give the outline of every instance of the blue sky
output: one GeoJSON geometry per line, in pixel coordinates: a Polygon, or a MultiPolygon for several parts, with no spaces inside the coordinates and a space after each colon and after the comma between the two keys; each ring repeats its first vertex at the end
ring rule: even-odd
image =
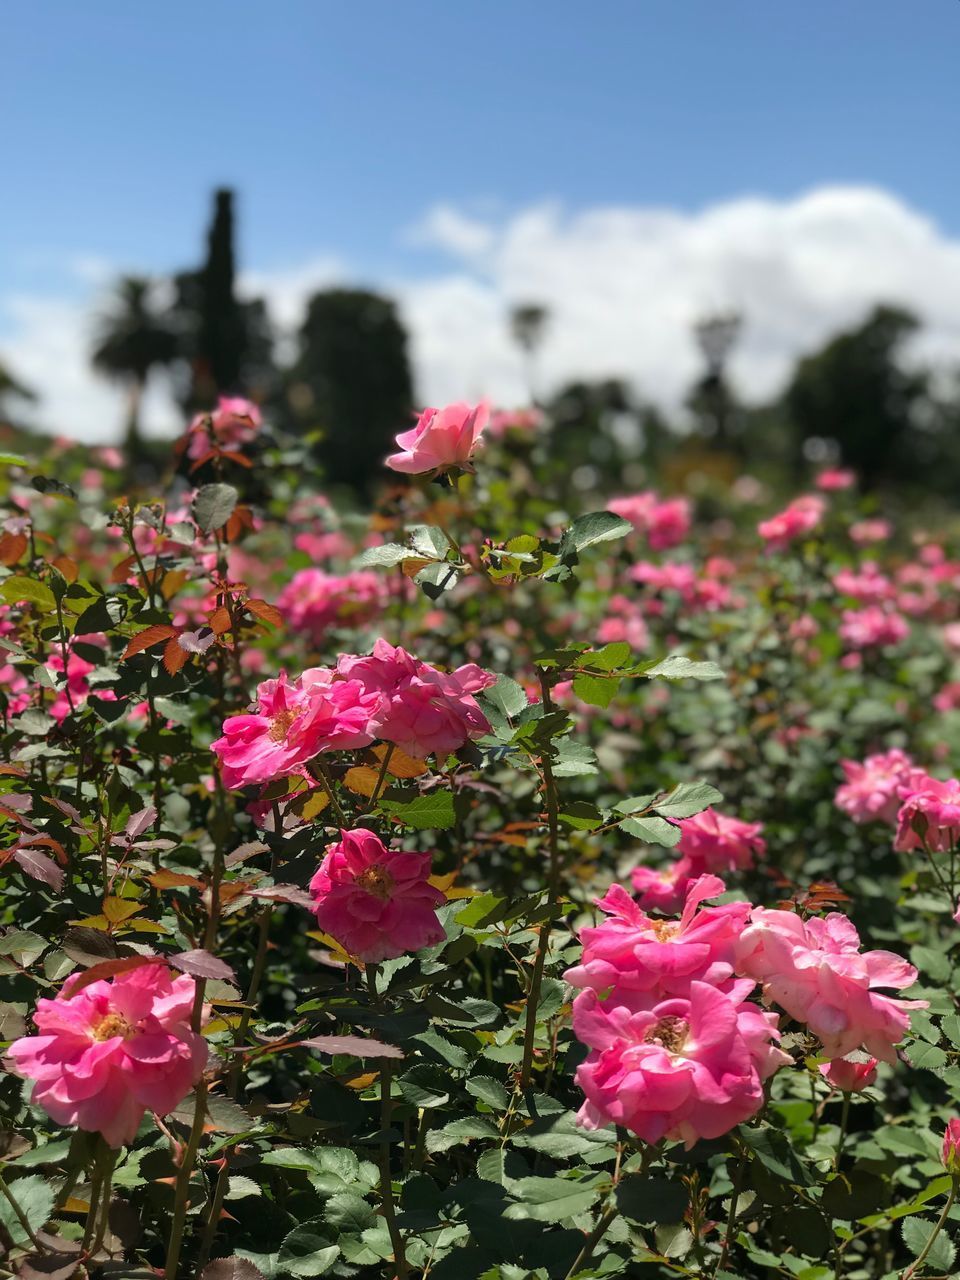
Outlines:
{"type": "Polygon", "coordinates": [[[233,183],[243,195],[243,246],[249,261],[268,267],[330,248],[373,272],[416,258],[398,232],[436,201],[515,208],[551,196],[573,208],[626,202],[692,208],[746,192],[789,197],[822,182],[869,183],[887,187],[957,232],[960,226],[954,162],[959,122],[960,1],[950,0],[613,0],[587,6],[582,0],[373,0],[337,4],[330,0],[166,0],[162,6],[124,0],[52,0],[31,4],[5,5],[0,107],[7,185],[0,270],[10,283],[42,277],[45,258],[82,251],[158,268],[181,262],[197,248],[211,183],[233,183]]]}
{"type": "Polygon", "coordinates": [[[633,375],[651,395],[677,400],[694,367],[691,319],[706,306],[742,306],[754,317],[738,354],[745,393],[767,394],[792,358],[878,299],[902,300],[929,315],[938,351],[960,350],[960,216],[954,160],[960,128],[960,0],[540,0],[165,0],[161,5],[112,0],[12,0],[3,9],[0,124],[5,169],[0,244],[0,353],[45,395],[41,416],[77,431],[105,431],[113,394],[91,379],[87,362],[90,316],[111,276],[123,270],[163,273],[198,261],[214,185],[238,189],[241,262],[278,317],[291,326],[309,289],[338,278],[376,284],[397,295],[413,336],[413,351],[423,395],[519,394],[522,384],[503,321],[512,300],[537,295],[556,312],[545,350],[546,378],[616,373],[639,351],[633,375]]]}

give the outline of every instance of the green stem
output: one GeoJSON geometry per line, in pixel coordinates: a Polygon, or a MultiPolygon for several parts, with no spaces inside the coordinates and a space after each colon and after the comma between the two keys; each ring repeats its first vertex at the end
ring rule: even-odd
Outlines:
{"type": "Polygon", "coordinates": [[[100,1197],[100,1218],[95,1237],[89,1251],[91,1257],[95,1256],[101,1247],[107,1231],[109,1220],[110,1198],[113,1173],[118,1154],[115,1149],[108,1149],[103,1157],[100,1197]]]}
{"type": "Polygon", "coordinates": [[[931,1234],[917,1258],[903,1272],[902,1280],[910,1280],[923,1265],[944,1225],[956,1199],[960,1178],[956,1173],[953,1177],[950,1193],[941,1214],[931,1234]]]}
{"type": "Polygon", "coordinates": [[[187,1147],[183,1154],[175,1186],[174,1210],[170,1230],[170,1235],[164,1271],[165,1280],[178,1280],[178,1270],[188,1208],[190,1182],[203,1132],[206,1107],[207,1085],[203,1079],[197,1084],[194,1115],[187,1147]]]}
{"type": "Polygon", "coordinates": [[[837,1147],[834,1158],[833,1165],[834,1171],[838,1170],[842,1154],[847,1131],[851,1098],[850,1092],[843,1092],[843,1098],[841,1116],[837,1147]]]}
{"type": "MultiPolygon", "coordinates": [[[[545,964],[549,948],[552,919],[552,911],[541,925],[530,988],[527,998],[524,1037],[524,1049],[519,1081],[521,1091],[529,1085],[533,1062],[539,1001],[545,964]]],[[[559,829],[559,800],[548,747],[542,755],[543,791],[547,811],[549,856],[548,905],[552,908],[558,900],[560,873],[559,829]]],[[[541,669],[538,673],[545,714],[553,710],[548,675],[541,669]]]]}
{"type": "Polygon", "coordinates": [[[724,1270],[729,1254],[731,1241],[734,1231],[739,1198],[742,1188],[743,1180],[747,1162],[746,1153],[741,1153],[735,1172],[731,1194],[730,1207],[728,1213],[720,1258],[717,1267],[718,1272],[724,1270]]]}
{"type": "MultiPolygon", "coordinates": [[[[396,1280],[407,1280],[409,1273],[403,1237],[397,1222],[393,1194],[388,1134],[392,1113],[392,1065],[389,1059],[383,1059],[380,1072],[381,1113],[379,1155],[381,1210],[388,1229],[394,1256],[396,1280]]],[[[378,1005],[382,1002],[377,989],[377,967],[371,964],[366,970],[366,980],[372,1003],[378,1005]]]]}
{"type": "Polygon", "coordinates": [[[27,1217],[7,1185],[0,1172],[0,1193],[9,1204],[15,1215],[31,1242],[38,1251],[43,1252],[43,1248],[32,1229],[27,1217]]]}

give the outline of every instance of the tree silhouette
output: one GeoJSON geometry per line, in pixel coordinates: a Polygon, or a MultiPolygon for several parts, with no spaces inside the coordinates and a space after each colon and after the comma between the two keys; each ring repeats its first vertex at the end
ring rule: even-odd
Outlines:
{"type": "Polygon", "coordinates": [[[126,276],[117,281],[109,306],[98,321],[91,357],[93,366],[99,373],[123,385],[127,391],[126,446],[128,459],[134,461],[141,455],[140,415],[143,396],[150,376],[155,370],[170,365],[178,354],[177,336],[166,315],[155,304],[155,285],[144,277],[126,276]]]}
{"type": "Polygon", "coordinates": [[[805,439],[824,436],[837,442],[844,463],[856,470],[864,486],[870,489],[883,479],[901,479],[915,470],[916,453],[911,447],[917,408],[929,392],[926,373],[905,370],[899,361],[904,342],[918,329],[918,319],[907,311],[891,306],[878,306],[859,327],[832,339],[820,351],[800,361],[785,395],[785,405],[794,429],[796,453],[799,459],[805,439]]]}
{"type": "Polygon", "coordinates": [[[706,316],[694,326],[694,333],[706,365],[706,371],[696,383],[687,401],[688,406],[699,416],[707,434],[720,449],[730,446],[730,428],[734,401],[726,376],[726,367],[729,355],[736,343],[742,329],[742,318],[735,311],[706,316]]]}
{"type": "Polygon", "coordinates": [[[543,340],[549,315],[547,308],[534,302],[516,305],[511,312],[511,329],[514,339],[524,355],[526,379],[531,402],[535,404],[537,399],[536,372],[536,357],[543,340]]]}
{"type": "Polygon", "coordinates": [[[391,300],[365,290],[331,289],[312,295],[299,336],[299,353],[288,376],[287,403],[294,420],[302,431],[318,427],[323,434],[317,451],[331,481],[366,490],[373,476],[381,475],[383,458],[389,451],[396,433],[409,427],[414,394],[407,352],[407,335],[391,300]]]}
{"type": "Polygon", "coordinates": [[[18,399],[26,401],[34,401],[38,398],[33,391],[14,376],[7,366],[0,362],[0,418],[4,417],[11,411],[7,408],[7,404],[10,399],[18,399]]]}

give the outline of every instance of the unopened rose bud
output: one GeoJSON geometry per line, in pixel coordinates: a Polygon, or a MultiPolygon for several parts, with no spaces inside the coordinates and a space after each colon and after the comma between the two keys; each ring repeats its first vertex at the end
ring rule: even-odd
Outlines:
{"type": "Polygon", "coordinates": [[[942,1152],[942,1159],[947,1171],[955,1176],[960,1176],[960,1118],[953,1118],[948,1122],[944,1136],[942,1152]]]}
{"type": "Polygon", "coordinates": [[[859,1092],[867,1088],[875,1082],[877,1074],[877,1059],[861,1055],[863,1060],[859,1062],[854,1056],[835,1059],[820,1065],[819,1071],[833,1087],[847,1093],[859,1092]]]}

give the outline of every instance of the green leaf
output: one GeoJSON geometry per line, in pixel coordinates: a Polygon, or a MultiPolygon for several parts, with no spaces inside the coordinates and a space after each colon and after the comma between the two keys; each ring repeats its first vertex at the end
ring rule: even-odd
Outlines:
{"type": "Polygon", "coordinates": [[[325,1274],[339,1257],[340,1250],[336,1243],[330,1243],[332,1228],[320,1219],[313,1219],[295,1228],[284,1239],[278,1255],[278,1267],[281,1273],[299,1277],[313,1277],[325,1274]]]}
{"type": "MultiPolygon", "coordinates": [[[[940,1275],[951,1274],[956,1254],[955,1248],[946,1234],[942,1230],[938,1235],[925,1261],[925,1266],[940,1275]]],[[[922,1252],[934,1229],[934,1223],[917,1217],[904,1218],[901,1230],[905,1246],[916,1257],[922,1252]]]]}
{"type": "Polygon", "coordinates": [[[441,1153],[460,1143],[481,1138],[496,1139],[499,1135],[496,1126],[485,1117],[473,1116],[459,1119],[451,1122],[439,1129],[432,1129],[427,1133],[426,1144],[427,1151],[431,1154],[441,1153]]]}
{"type": "Polygon", "coordinates": [[[742,1140],[771,1174],[794,1185],[809,1185],[810,1176],[799,1160],[784,1132],[769,1127],[759,1128],[741,1126],[740,1135],[742,1140]]]}
{"type": "Polygon", "coordinates": [[[467,1092],[481,1100],[497,1110],[504,1111],[509,1107],[510,1096],[504,1085],[491,1077],[481,1076],[476,1076],[467,1080],[465,1085],[467,1092]]]}
{"type": "Polygon", "coordinates": [[[46,585],[36,580],[23,576],[18,575],[7,578],[0,586],[0,593],[6,602],[11,604],[26,601],[34,605],[45,613],[56,612],[56,603],[54,595],[46,585]]]}
{"type": "MultiPolygon", "coordinates": [[[[54,1187],[44,1176],[30,1175],[23,1178],[8,1181],[8,1188],[33,1233],[42,1230],[52,1214],[54,1206],[54,1187]]],[[[29,1242],[29,1235],[6,1198],[2,1197],[0,1201],[0,1221],[15,1244],[23,1245],[29,1242]]]]}
{"type": "Polygon", "coordinates": [[[589,1210],[598,1200],[609,1183],[609,1174],[597,1173],[577,1180],[560,1177],[533,1177],[520,1179],[511,1186],[511,1193],[517,1201],[506,1209],[503,1216],[509,1220],[529,1218],[544,1222],[559,1222],[589,1210]]]}
{"type": "Polygon", "coordinates": [[[666,818],[681,819],[691,817],[723,799],[722,794],[715,788],[704,782],[686,782],[678,785],[665,797],[656,801],[653,807],[657,813],[666,818]]]}
{"type": "Polygon", "coordinates": [[[416,574],[414,580],[428,598],[432,600],[438,599],[446,592],[451,590],[457,585],[460,576],[459,571],[455,566],[444,562],[436,562],[427,565],[416,574]]]}
{"type": "Polygon", "coordinates": [[[560,546],[561,557],[571,551],[578,554],[590,546],[624,537],[633,530],[630,522],[607,511],[586,513],[576,519],[564,533],[560,546]]]}
{"type": "Polygon", "coordinates": [[[368,548],[354,560],[354,564],[358,567],[394,567],[407,559],[418,558],[410,548],[397,543],[387,543],[382,545],[368,548]]]}
{"type": "Polygon", "coordinates": [[[239,497],[238,491],[231,484],[215,483],[202,486],[194,499],[192,511],[197,524],[203,532],[209,533],[224,526],[235,510],[239,497]]]}
{"type": "Polygon", "coordinates": [[[725,673],[715,664],[711,662],[694,661],[682,655],[674,654],[667,657],[642,671],[642,674],[648,678],[661,678],[670,680],[691,679],[706,681],[725,679],[725,673]]]}
{"type": "Polygon", "coordinates": [[[378,1219],[375,1209],[357,1194],[345,1192],[336,1194],[328,1199],[324,1208],[325,1221],[343,1233],[358,1234],[376,1225],[378,1219]]]}
{"type": "Polygon", "coordinates": [[[420,556],[444,561],[451,546],[449,538],[440,527],[432,526],[410,526],[407,531],[410,537],[411,545],[420,556]]]}
{"type": "Polygon", "coordinates": [[[412,795],[408,798],[399,799],[396,795],[380,800],[380,809],[385,813],[402,821],[405,825],[418,829],[444,829],[452,827],[455,821],[455,815],[453,797],[449,791],[437,790],[426,794],[412,795]]]}
{"type": "Polygon", "coordinates": [[[636,1176],[626,1176],[620,1183],[616,1192],[617,1206],[625,1217],[641,1225],[650,1225],[681,1222],[689,1202],[689,1192],[681,1181],[659,1176],[648,1177],[636,1176]]]}
{"type": "Polygon", "coordinates": [[[572,686],[574,694],[588,704],[602,708],[606,708],[617,694],[619,687],[619,680],[612,678],[592,675],[587,673],[579,673],[573,678],[572,686]]]}
{"type": "Polygon", "coordinates": [[[438,1066],[420,1062],[395,1081],[405,1101],[419,1109],[428,1109],[443,1106],[449,1099],[448,1079],[438,1066]]]}
{"type": "Polygon", "coordinates": [[[5,451],[0,453],[0,465],[19,466],[28,466],[28,460],[19,454],[5,451]]]}
{"type": "Polygon", "coordinates": [[[566,825],[578,830],[590,831],[601,825],[603,821],[603,816],[594,804],[584,801],[573,801],[573,802],[562,804],[558,819],[566,825]]]}
{"type": "Polygon", "coordinates": [[[514,718],[529,705],[527,694],[521,685],[510,677],[504,674],[499,674],[495,684],[484,690],[482,696],[484,701],[489,703],[508,719],[514,718]]]}
{"type": "Polygon", "coordinates": [[[667,847],[672,847],[678,843],[681,833],[679,827],[657,816],[641,817],[642,818],[628,817],[618,824],[620,829],[633,836],[646,842],[658,844],[667,847]]]}

